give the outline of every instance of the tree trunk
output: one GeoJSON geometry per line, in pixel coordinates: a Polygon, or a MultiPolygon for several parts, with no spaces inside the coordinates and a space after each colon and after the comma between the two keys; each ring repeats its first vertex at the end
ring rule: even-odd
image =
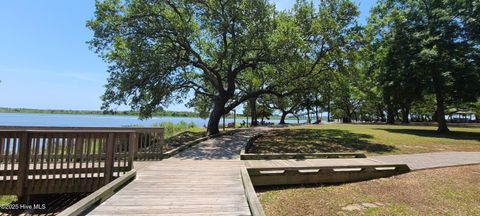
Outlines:
{"type": "Polygon", "coordinates": [[[331,122],[330,115],[331,111],[330,108],[331,110],[330,105],[330,100],[327,105],[327,122],[331,122]]]}
{"type": "Polygon", "coordinates": [[[409,122],[409,118],[408,120],[409,114],[410,109],[407,107],[404,108],[402,108],[402,123],[408,124],[409,122]]]}
{"type": "Polygon", "coordinates": [[[254,126],[258,126],[258,123],[256,109],[256,102],[257,98],[251,98],[250,100],[249,98],[249,103],[251,107],[250,106],[251,110],[251,125],[254,126]]]}
{"type": "Polygon", "coordinates": [[[437,91],[436,96],[436,108],[437,106],[436,115],[436,119],[438,123],[438,127],[437,132],[441,132],[441,133],[445,132],[449,132],[449,130],[447,126],[447,121],[446,123],[444,108],[445,110],[444,101],[444,97],[441,91],[437,91]]]}
{"type": "Polygon", "coordinates": [[[308,107],[307,110],[307,122],[310,123],[311,123],[310,113],[310,109],[308,107]]]}
{"type": "Polygon", "coordinates": [[[318,103],[318,94],[315,94],[315,109],[316,123],[318,123],[319,119],[319,113],[318,115],[319,110],[318,103]]]}
{"type": "Polygon", "coordinates": [[[394,124],[395,122],[395,112],[392,106],[393,105],[387,104],[387,124],[394,124]]]}
{"type": "Polygon", "coordinates": [[[221,118],[224,113],[224,110],[225,102],[220,101],[216,101],[215,103],[214,101],[214,106],[210,114],[209,119],[207,126],[207,134],[210,135],[218,134],[219,132],[219,122],[221,118]]]}
{"type": "Polygon", "coordinates": [[[288,113],[284,111],[282,111],[281,119],[280,120],[279,124],[286,124],[285,120],[288,113]]]}

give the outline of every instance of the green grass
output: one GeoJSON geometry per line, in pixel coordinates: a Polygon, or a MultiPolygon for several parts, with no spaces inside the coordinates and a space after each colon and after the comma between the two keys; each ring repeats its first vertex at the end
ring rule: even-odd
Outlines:
{"type": "Polygon", "coordinates": [[[257,188],[258,196],[267,215],[371,215],[480,215],[480,170],[480,165],[470,166],[456,167],[418,171],[398,176],[361,182],[339,185],[285,187],[257,188]]]}
{"type": "Polygon", "coordinates": [[[177,134],[187,131],[198,132],[202,130],[202,128],[197,128],[197,126],[193,123],[189,123],[182,121],[178,122],[180,123],[175,124],[171,122],[160,122],[162,123],[151,125],[154,127],[159,127],[164,129],[164,137],[167,138],[171,137],[177,134]]]}
{"type": "Polygon", "coordinates": [[[0,205],[4,205],[9,204],[17,200],[16,197],[17,196],[9,195],[0,195],[0,205]]]}
{"type": "Polygon", "coordinates": [[[393,154],[416,153],[447,151],[480,151],[480,127],[451,127],[452,132],[444,134],[437,133],[435,126],[406,125],[362,124],[324,124],[318,125],[297,126],[270,131],[264,136],[256,140],[255,144],[247,151],[255,153],[299,153],[322,152],[356,152],[365,153],[370,155],[383,154],[393,154]]]}

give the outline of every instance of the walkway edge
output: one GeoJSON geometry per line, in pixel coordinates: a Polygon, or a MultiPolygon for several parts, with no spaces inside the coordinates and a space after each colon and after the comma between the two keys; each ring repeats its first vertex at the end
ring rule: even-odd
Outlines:
{"type": "Polygon", "coordinates": [[[81,215],[83,214],[95,205],[103,202],[113,195],[118,189],[125,185],[136,177],[136,170],[134,169],[125,174],[106,185],[102,187],[88,196],[82,199],[73,205],[58,214],[58,216],[81,215]]]}
{"type": "Polygon", "coordinates": [[[242,167],[240,172],[245,194],[252,216],[265,216],[265,214],[260,202],[257,196],[250,178],[247,170],[246,167],[242,167]]]}

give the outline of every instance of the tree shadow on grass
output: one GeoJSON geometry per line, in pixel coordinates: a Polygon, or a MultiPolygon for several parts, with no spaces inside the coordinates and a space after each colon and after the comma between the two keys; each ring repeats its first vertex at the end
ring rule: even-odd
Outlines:
{"type": "Polygon", "coordinates": [[[167,151],[181,146],[191,141],[207,136],[207,133],[202,131],[203,132],[198,132],[186,131],[175,135],[166,139],[165,138],[165,143],[164,150],[167,151]]]}
{"type": "Polygon", "coordinates": [[[392,151],[396,149],[394,146],[381,144],[370,143],[368,140],[374,137],[370,135],[353,133],[345,130],[331,129],[287,129],[285,130],[274,130],[259,138],[255,142],[248,150],[249,152],[256,153],[311,153],[334,152],[349,152],[364,151],[378,153],[383,153],[392,151]]]}
{"type": "Polygon", "coordinates": [[[439,138],[445,138],[459,140],[473,140],[480,141],[480,132],[475,132],[457,131],[453,131],[446,133],[439,133],[434,130],[418,129],[399,129],[389,128],[391,129],[383,128],[374,128],[377,130],[383,130],[392,133],[396,133],[412,135],[424,137],[439,138]]]}

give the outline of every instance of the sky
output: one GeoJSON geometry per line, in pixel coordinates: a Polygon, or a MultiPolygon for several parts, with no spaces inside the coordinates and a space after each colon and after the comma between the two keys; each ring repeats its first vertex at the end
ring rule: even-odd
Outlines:
{"type": "MultiPolygon", "coordinates": [[[[107,66],[85,43],[92,38],[93,33],[85,27],[86,20],[92,19],[94,12],[94,0],[46,0],[42,1],[30,0],[15,0],[13,1],[4,1],[0,9],[0,107],[51,109],[99,110],[101,105],[100,97],[104,91],[104,86],[108,77],[107,66]]],[[[359,19],[360,23],[364,24],[371,7],[375,4],[375,0],[357,0],[361,14],[359,19]]],[[[273,0],[278,10],[289,9],[293,6],[294,0],[273,0]]],[[[183,111],[191,110],[183,104],[176,104],[166,108],[170,110],[183,111]]],[[[129,109],[126,107],[119,107],[119,109],[129,109]]]]}

